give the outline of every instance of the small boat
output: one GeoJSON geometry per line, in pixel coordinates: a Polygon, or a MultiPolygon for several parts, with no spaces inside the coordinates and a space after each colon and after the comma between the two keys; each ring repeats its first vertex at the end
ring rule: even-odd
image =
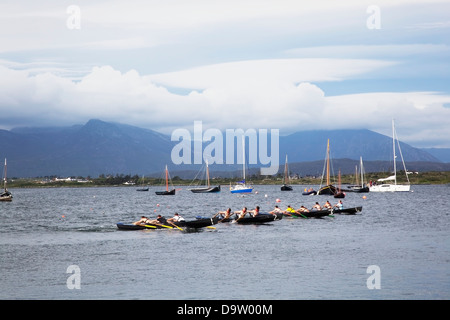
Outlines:
{"type": "Polygon", "coordinates": [[[142,186],[139,188],[135,190],[137,191],[149,191],[149,187],[144,186],[144,175],[142,178],[142,186]]]}
{"type": "Polygon", "coordinates": [[[256,216],[244,217],[240,219],[237,219],[233,221],[239,224],[261,224],[270,222],[278,220],[282,220],[283,214],[281,213],[275,214],[277,215],[267,213],[267,214],[261,213],[256,216]]]}
{"type": "Polygon", "coordinates": [[[165,170],[166,188],[166,190],[164,191],[155,191],[156,195],[175,195],[175,191],[176,189],[169,190],[168,184],[169,178],[169,174],[168,169],[166,164],[165,170]]]}
{"type": "Polygon", "coordinates": [[[12,201],[13,196],[12,195],[7,189],[7,161],[5,157],[4,174],[4,190],[1,194],[0,192],[0,201],[3,201],[8,202],[12,201]]]}
{"type": "Polygon", "coordinates": [[[210,180],[208,163],[206,160],[206,176],[207,176],[206,180],[207,186],[205,187],[201,187],[189,189],[191,192],[196,193],[216,193],[221,191],[220,185],[218,186],[211,186],[210,184],[210,180]]]}
{"type": "Polygon", "coordinates": [[[281,186],[281,191],[291,191],[294,189],[286,183],[290,182],[289,181],[288,164],[287,154],[286,156],[285,164],[284,177],[283,186],[281,186]]]}
{"type": "Polygon", "coordinates": [[[245,136],[242,137],[243,153],[243,180],[238,182],[234,187],[231,187],[230,185],[230,192],[233,193],[251,193],[253,189],[253,187],[246,184],[245,175],[245,136]]]}
{"type": "Polygon", "coordinates": [[[302,191],[302,195],[317,195],[317,191],[316,191],[311,188],[307,189],[305,188],[303,193],[302,191]]]}
{"type": "Polygon", "coordinates": [[[360,168],[361,180],[361,184],[359,183],[358,178],[358,169],[356,165],[355,170],[356,185],[347,186],[347,190],[346,191],[358,193],[368,193],[370,190],[366,183],[365,185],[364,178],[364,173],[362,157],[360,157],[360,168]]]}
{"type": "Polygon", "coordinates": [[[169,191],[168,190],[164,191],[155,191],[155,194],[158,195],[175,195],[175,189],[173,189],[169,191]]]}

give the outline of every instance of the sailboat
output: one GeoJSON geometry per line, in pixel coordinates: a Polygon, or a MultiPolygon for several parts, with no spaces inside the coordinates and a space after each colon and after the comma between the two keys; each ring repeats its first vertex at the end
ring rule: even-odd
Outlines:
{"type": "Polygon", "coordinates": [[[149,187],[148,186],[144,186],[144,175],[142,178],[142,185],[141,187],[136,190],[138,191],[149,191],[149,187]]]}
{"type": "Polygon", "coordinates": [[[231,193],[251,193],[253,189],[252,186],[247,185],[245,179],[245,153],[245,136],[242,137],[243,153],[243,180],[238,182],[234,187],[231,187],[230,185],[230,189],[231,193]]]}
{"type": "Polygon", "coordinates": [[[168,183],[169,179],[169,174],[168,169],[166,164],[165,170],[166,188],[166,190],[164,191],[156,191],[155,193],[158,195],[175,195],[175,190],[173,187],[173,189],[169,191],[168,183]]]}
{"type": "Polygon", "coordinates": [[[12,201],[12,195],[7,189],[7,161],[5,157],[4,174],[4,190],[1,194],[0,192],[0,201],[12,201]]]}
{"type": "Polygon", "coordinates": [[[284,175],[283,187],[282,185],[281,187],[281,191],[291,191],[294,189],[290,186],[286,184],[289,182],[288,162],[288,158],[286,154],[285,166],[284,175]]]}
{"type": "Polygon", "coordinates": [[[202,187],[194,188],[190,189],[191,192],[196,193],[214,193],[219,192],[221,191],[220,186],[215,186],[211,187],[210,182],[209,169],[207,160],[206,163],[206,179],[207,185],[206,187],[202,187]]]}
{"type": "Polygon", "coordinates": [[[393,159],[394,175],[386,178],[379,179],[377,180],[381,182],[388,181],[394,181],[393,185],[389,183],[383,184],[385,183],[379,184],[374,184],[369,187],[370,192],[405,192],[410,191],[410,184],[406,168],[402,154],[399,141],[395,129],[394,118],[392,121],[392,127],[393,149],[393,159]],[[400,153],[402,162],[407,180],[407,184],[397,184],[396,161],[396,149],[395,142],[397,139],[397,143],[400,153]]]}
{"type": "Polygon", "coordinates": [[[356,165],[355,172],[356,184],[354,185],[348,186],[348,190],[346,191],[361,193],[366,193],[370,191],[368,186],[364,182],[364,173],[362,157],[360,157],[360,166],[361,184],[359,183],[358,178],[358,169],[356,165]]]}
{"type": "Polygon", "coordinates": [[[317,193],[319,195],[334,195],[338,192],[337,191],[336,187],[331,184],[330,179],[330,145],[329,140],[328,138],[327,145],[326,165],[326,186],[320,187],[317,193]]]}

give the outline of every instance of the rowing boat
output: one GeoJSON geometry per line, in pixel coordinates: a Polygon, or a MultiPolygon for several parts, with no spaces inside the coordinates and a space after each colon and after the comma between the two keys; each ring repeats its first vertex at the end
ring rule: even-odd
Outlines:
{"type": "Polygon", "coordinates": [[[282,219],[283,215],[282,213],[279,213],[275,215],[273,214],[258,214],[257,216],[253,216],[245,217],[239,219],[239,218],[232,222],[235,222],[239,224],[261,224],[270,222],[282,219]]]}
{"type": "Polygon", "coordinates": [[[362,211],[362,206],[359,206],[355,207],[346,208],[338,209],[333,209],[332,213],[335,214],[341,214],[352,215],[362,211]]]}
{"type": "Polygon", "coordinates": [[[172,222],[176,225],[180,227],[197,228],[201,228],[210,226],[217,223],[218,219],[208,218],[200,218],[202,219],[198,219],[189,221],[184,221],[172,222]]]}
{"type": "Polygon", "coordinates": [[[162,228],[174,229],[174,227],[166,225],[161,225],[147,224],[143,225],[125,224],[121,222],[120,222],[116,224],[119,230],[135,230],[154,229],[164,229],[162,228]]]}
{"type": "Polygon", "coordinates": [[[295,212],[291,212],[285,215],[306,218],[320,218],[334,214],[354,215],[355,214],[362,211],[362,206],[357,206],[359,207],[354,207],[338,209],[336,208],[330,209],[316,210],[312,210],[308,212],[303,212],[299,213],[295,212]]]}

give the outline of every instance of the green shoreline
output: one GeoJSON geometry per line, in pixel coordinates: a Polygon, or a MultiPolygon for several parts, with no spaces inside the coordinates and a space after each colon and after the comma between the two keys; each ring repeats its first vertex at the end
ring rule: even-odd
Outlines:
{"type": "MultiPolygon", "coordinates": [[[[88,182],[66,181],[56,181],[51,179],[35,178],[30,178],[8,179],[8,188],[34,188],[41,187],[45,188],[66,187],[81,187],[126,186],[125,182],[134,182],[128,187],[139,187],[142,183],[142,179],[137,176],[119,175],[106,177],[102,175],[102,177],[96,178],[90,178],[88,182]]],[[[450,184],[450,171],[431,171],[429,172],[413,173],[408,175],[411,185],[443,185],[450,184]]],[[[283,180],[279,177],[272,177],[252,176],[248,179],[254,185],[283,185],[283,180]]],[[[311,177],[304,177],[289,181],[289,185],[321,185],[321,177],[317,178],[311,177]]],[[[211,185],[225,185],[234,184],[239,178],[216,178],[211,181],[211,185]]],[[[387,177],[390,173],[382,172],[376,173],[368,173],[364,176],[366,181],[376,181],[377,179],[387,177]]],[[[195,181],[176,177],[172,179],[172,185],[183,186],[193,185],[195,181]]],[[[163,184],[160,178],[146,178],[143,185],[154,186],[159,186],[163,184]]],[[[341,177],[342,185],[350,185],[356,182],[355,175],[345,175],[341,177]]],[[[397,172],[398,183],[405,183],[406,179],[403,172],[397,172]]],[[[337,179],[331,182],[337,186],[337,179]]]]}

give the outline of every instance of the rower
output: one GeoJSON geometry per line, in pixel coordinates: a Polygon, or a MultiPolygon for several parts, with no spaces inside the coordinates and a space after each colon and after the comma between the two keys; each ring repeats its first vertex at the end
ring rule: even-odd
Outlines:
{"type": "Polygon", "coordinates": [[[303,205],[295,212],[300,213],[305,212],[309,212],[309,210],[303,205]]]}
{"type": "Polygon", "coordinates": [[[169,222],[178,222],[185,221],[185,219],[176,212],[174,215],[175,216],[166,220],[169,222]]]}
{"type": "Polygon", "coordinates": [[[282,210],[276,205],[274,209],[275,210],[273,210],[268,213],[275,215],[275,216],[280,213],[282,213],[282,210]]]}
{"type": "Polygon", "coordinates": [[[231,208],[229,208],[225,211],[220,211],[214,216],[213,217],[213,218],[217,216],[219,216],[222,220],[225,219],[230,218],[232,213],[231,212],[231,208]]]}
{"type": "Polygon", "coordinates": [[[332,207],[331,203],[327,200],[323,207],[325,209],[331,209],[332,207]]]}
{"type": "Polygon", "coordinates": [[[284,213],[288,215],[292,215],[290,214],[295,213],[295,209],[293,208],[289,205],[288,206],[284,213]]]}
{"type": "Polygon", "coordinates": [[[338,209],[343,209],[343,205],[342,200],[339,200],[339,201],[334,207],[338,209]]]}
{"type": "Polygon", "coordinates": [[[253,210],[250,210],[249,213],[250,214],[254,217],[256,217],[259,213],[260,208],[259,206],[255,206],[257,207],[253,210]]]}
{"type": "Polygon", "coordinates": [[[143,216],[141,216],[141,219],[137,221],[132,223],[132,224],[137,225],[141,225],[149,223],[149,221],[147,217],[143,216]]]}
{"type": "Polygon", "coordinates": [[[237,214],[239,219],[243,218],[248,212],[247,211],[247,207],[244,207],[243,209],[239,211],[236,211],[233,213],[237,214]]]}
{"type": "Polygon", "coordinates": [[[157,219],[149,221],[148,223],[153,224],[165,224],[167,221],[163,216],[159,215],[158,214],[157,219]]]}
{"type": "Polygon", "coordinates": [[[321,210],[321,207],[317,201],[311,210],[321,210]]]}

